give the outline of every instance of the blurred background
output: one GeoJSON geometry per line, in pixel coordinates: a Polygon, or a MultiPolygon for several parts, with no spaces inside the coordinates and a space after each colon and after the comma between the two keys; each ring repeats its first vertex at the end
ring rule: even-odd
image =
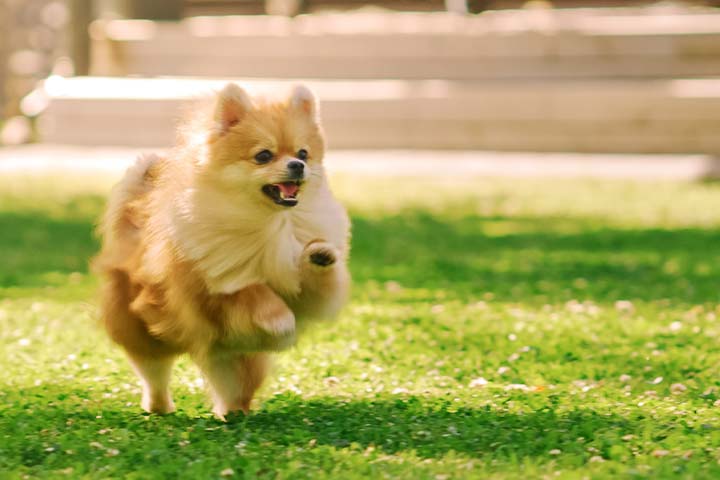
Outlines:
{"type": "MultiPolygon", "coordinates": [[[[225,79],[235,79],[259,92],[302,79],[314,87],[321,98],[330,146],[342,150],[395,150],[481,152],[556,152],[598,154],[704,154],[701,174],[712,174],[720,139],[720,1],[504,0],[117,0],[0,0],[0,142],[6,146],[38,141],[42,145],[164,147],[172,144],[174,124],[183,102],[213,90],[225,79]]],[[[611,157],[598,166],[626,164],[630,160],[611,157]]]]}
{"type": "Polygon", "coordinates": [[[460,478],[720,478],[720,249],[720,182],[703,180],[720,174],[720,1],[562,0],[0,0],[0,352],[0,478],[460,478]],[[95,325],[98,279],[87,266],[100,247],[94,231],[111,187],[138,152],[170,147],[183,103],[213,91],[230,78],[255,91],[276,90],[302,79],[319,94],[330,148],[326,160],[334,192],[352,217],[352,298],[339,323],[319,327],[306,342],[282,355],[254,415],[220,426],[211,422],[201,377],[188,359],[181,359],[173,381],[180,413],[160,420],[138,415],[139,386],[122,354],[95,325]]]}

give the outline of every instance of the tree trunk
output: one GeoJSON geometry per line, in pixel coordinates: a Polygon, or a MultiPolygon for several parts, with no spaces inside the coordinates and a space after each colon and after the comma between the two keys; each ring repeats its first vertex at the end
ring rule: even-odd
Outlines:
{"type": "Polygon", "coordinates": [[[71,0],[71,21],[70,25],[71,45],[71,54],[75,75],[89,75],[90,51],[89,26],[93,19],[93,4],[92,0],[71,0]]]}
{"type": "Polygon", "coordinates": [[[6,107],[7,98],[6,94],[7,66],[8,57],[9,53],[8,48],[9,35],[7,22],[8,22],[7,18],[9,14],[8,10],[4,2],[0,1],[0,124],[6,115],[6,107]]]}

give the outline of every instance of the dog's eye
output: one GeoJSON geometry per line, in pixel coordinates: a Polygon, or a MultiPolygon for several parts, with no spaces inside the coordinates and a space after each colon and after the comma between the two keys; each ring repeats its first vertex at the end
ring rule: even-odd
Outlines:
{"type": "Polygon", "coordinates": [[[303,149],[301,149],[297,152],[296,157],[297,158],[304,161],[307,160],[308,156],[308,154],[307,150],[303,149]]]}
{"type": "Polygon", "coordinates": [[[259,164],[265,164],[272,160],[273,158],[273,153],[268,150],[262,150],[262,151],[256,154],[254,158],[255,158],[255,161],[259,164]]]}

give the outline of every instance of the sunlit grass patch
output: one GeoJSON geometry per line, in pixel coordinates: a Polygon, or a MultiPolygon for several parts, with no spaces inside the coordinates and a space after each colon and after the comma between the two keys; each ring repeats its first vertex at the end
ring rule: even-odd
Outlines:
{"type": "Polygon", "coordinates": [[[211,416],[199,373],[187,359],[179,362],[172,385],[179,412],[167,417],[144,416],[139,409],[139,386],[121,353],[106,340],[95,321],[95,279],[87,270],[87,260],[99,247],[92,230],[112,181],[108,178],[46,178],[35,176],[0,180],[0,343],[3,353],[0,383],[0,476],[14,477],[259,478],[608,478],[713,478],[720,474],[720,354],[716,345],[720,332],[720,228],[720,187],[714,184],[647,183],[456,178],[333,178],[334,186],[350,210],[354,225],[351,264],[355,282],[352,300],[339,321],[314,330],[294,350],[281,355],[252,415],[222,424],[211,416]]]}

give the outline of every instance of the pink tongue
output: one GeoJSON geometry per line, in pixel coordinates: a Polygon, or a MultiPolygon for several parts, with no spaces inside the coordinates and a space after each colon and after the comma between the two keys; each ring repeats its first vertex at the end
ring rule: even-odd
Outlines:
{"type": "Polygon", "coordinates": [[[282,192],[285,197],[291,197],[295,196],[299,189],[298,185],[292,182],[281,183],[277,184],[278,187],[282,192]]]}

